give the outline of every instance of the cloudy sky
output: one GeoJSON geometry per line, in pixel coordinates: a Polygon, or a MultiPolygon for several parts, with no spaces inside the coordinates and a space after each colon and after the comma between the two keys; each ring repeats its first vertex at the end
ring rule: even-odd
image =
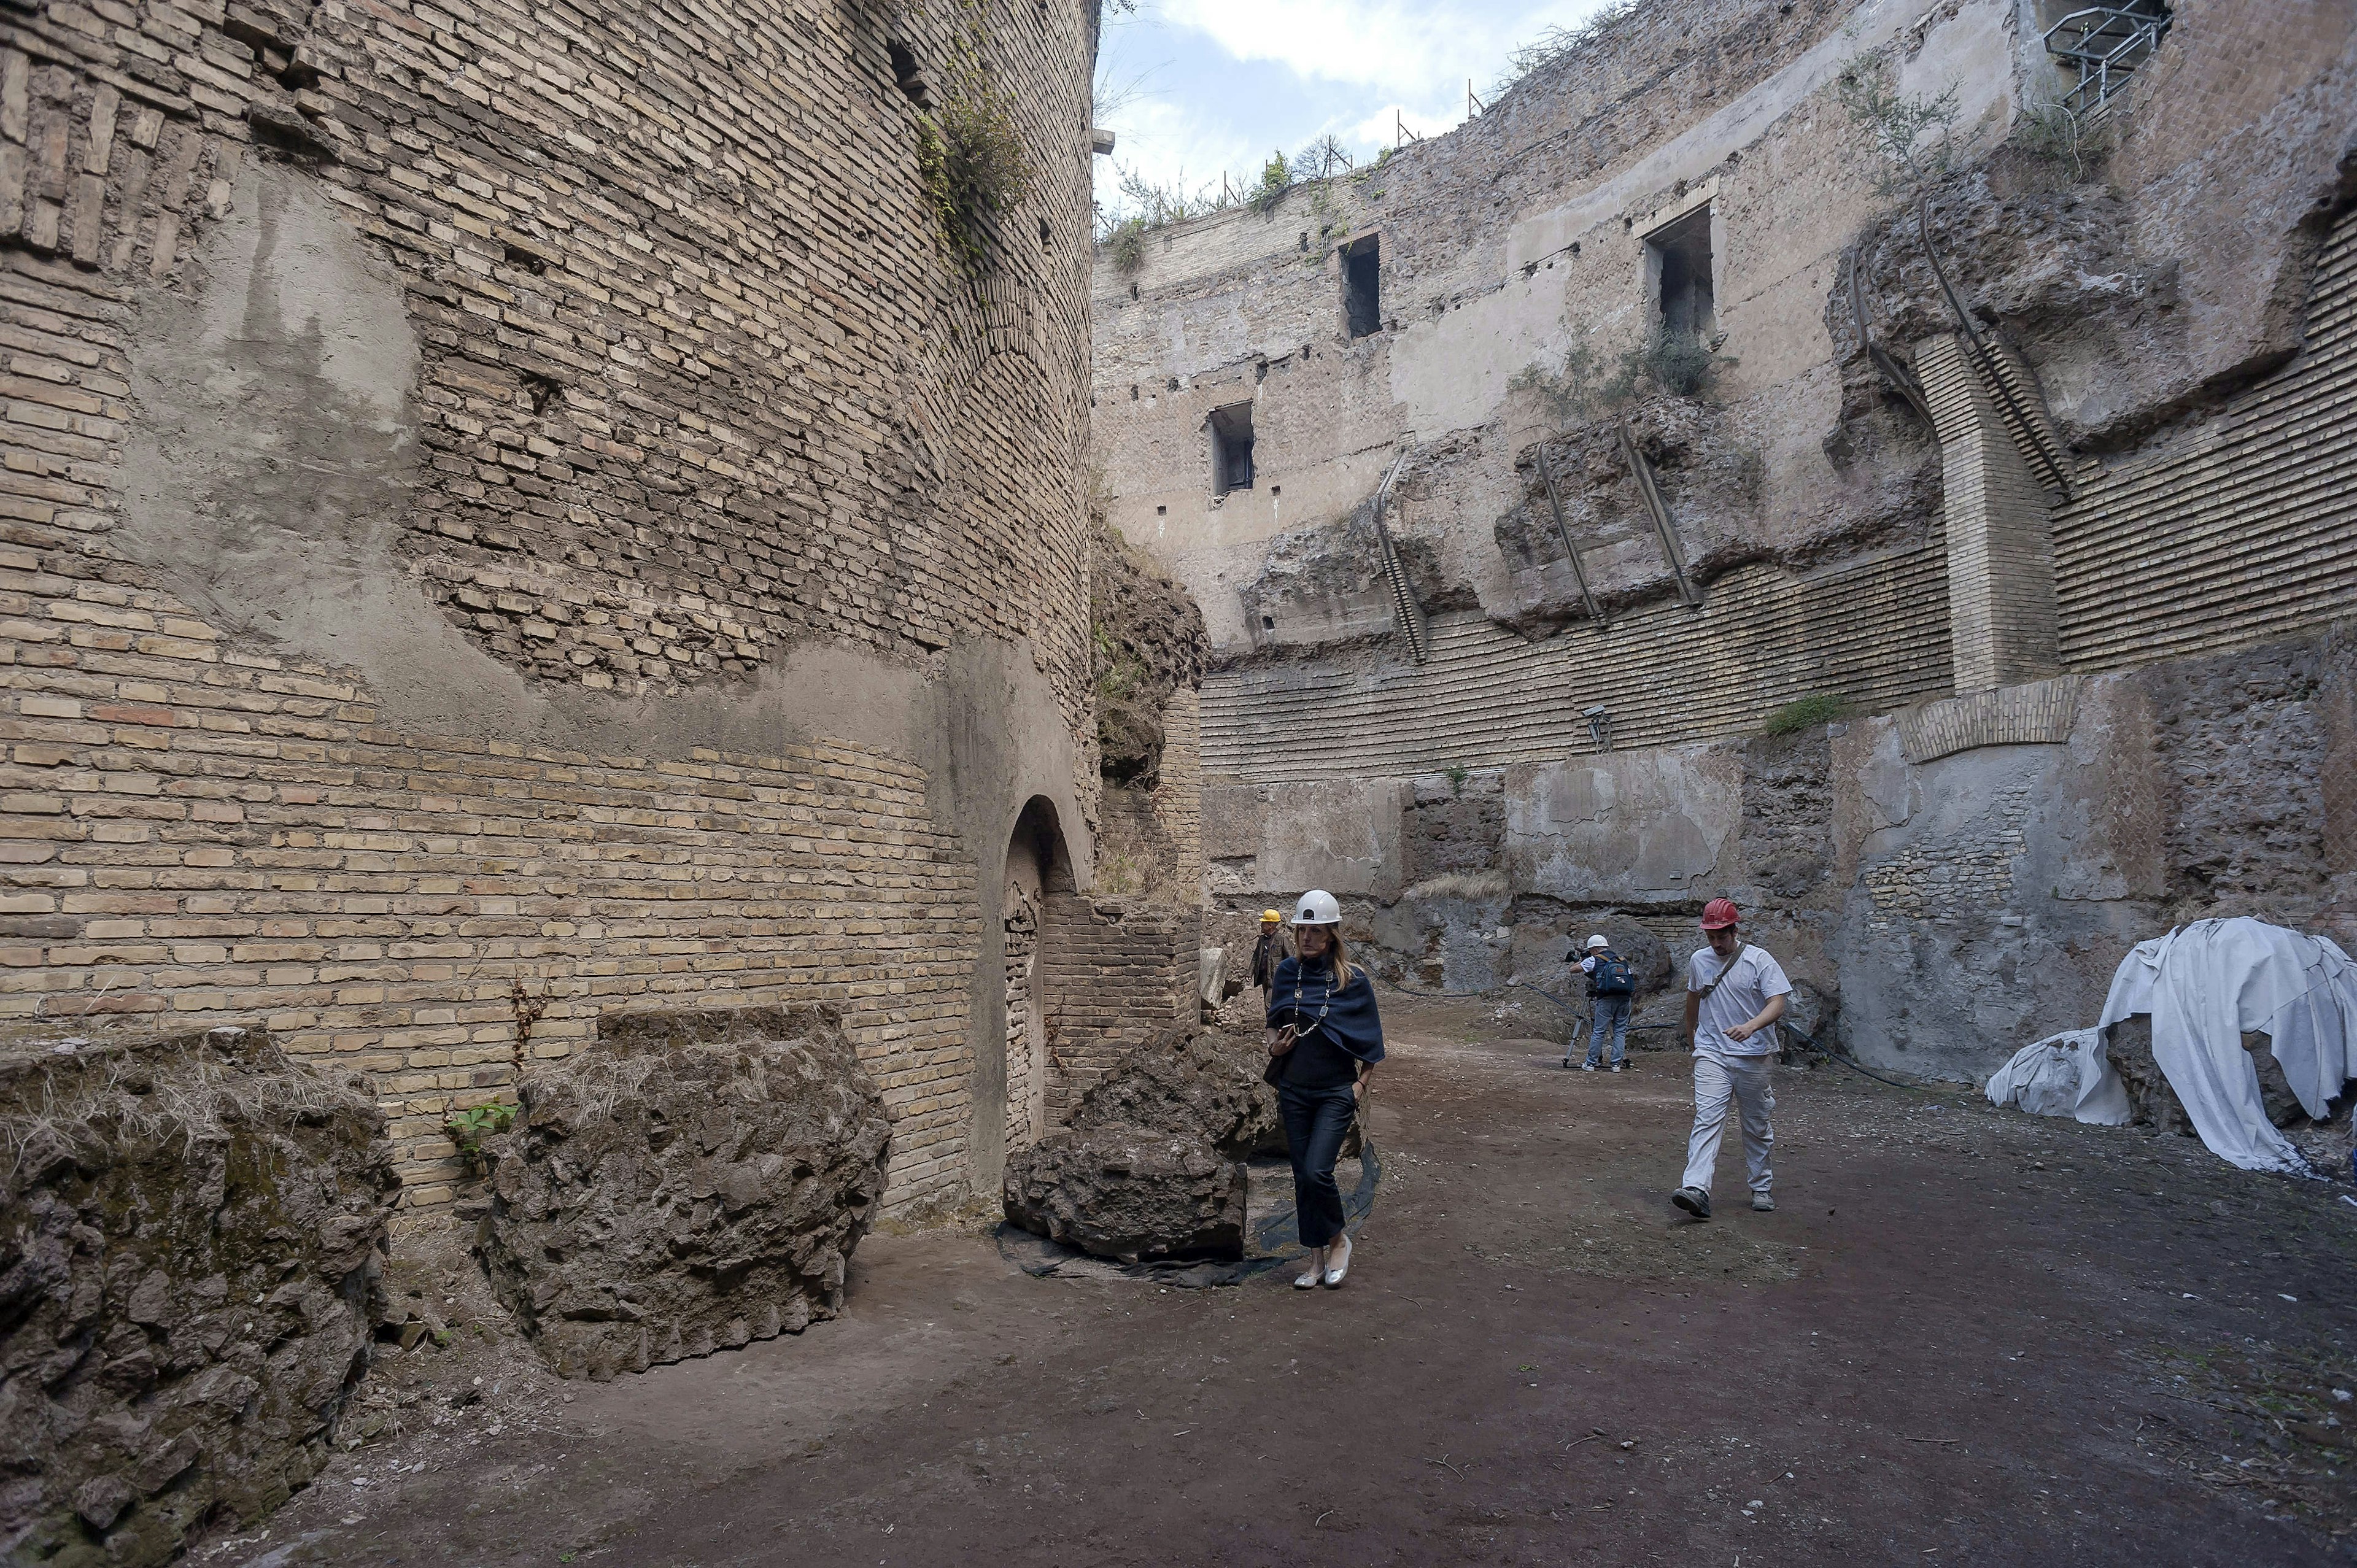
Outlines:
{"type": "Polygon", "coordinates": [[[1604,8],[1608,0],[1140,0],[1135,16],[1108,16],[1099,64],[1100,123],[1119,135],[1114,156],[1096,164],[1100,203],[1117,203],[1115,164],[1165,186],[1183,178],[1190,189],[1257,171],[1275,147],[1290,153],[1329,132],[1355,155],[1391,144],[1395,113],[1420,134],[1448,129],[1465,117],[1467,78],[1486,100],[1514,48],[1604,8]]]}

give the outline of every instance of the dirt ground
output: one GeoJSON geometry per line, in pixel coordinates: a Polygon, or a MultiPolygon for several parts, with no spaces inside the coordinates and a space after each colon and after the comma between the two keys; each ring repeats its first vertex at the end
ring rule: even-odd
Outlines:
{"type": "Polygon", "coordinates": [[[1545,1042],[1498,1037],[1479,1008],[1385,1002],[1393,1045],[1372,1121],[1384,1176],[1345,1289],[1297,1293],[1288,1270],[1227,1289],[1023,1275],[975,1229],[870,1237],[858,1251],[846,1316],[792,1337],[604,1384],[560,1385],[467,1310],[479,1296],[456,1271],[411,1283],[446,1319],[369,1380],[373,1433],[263,1530],[214,1544],[199,1560],[266,1568],[295,1564],[1570,1563],[2290,1564],[2357,1563],[2357,1210],[2342,1187],[2234,1172],[2192,1142],[1996,1112],[1965,1090],[1888,1088],[1830,1066],[1779,1078],[1776,1213],[1749,1211],[1731,1129],[1710,1223],[1671,1209],[1690,1109],[1684,1058],[1644,1053],[1626,1075],[1568,1073],[1545,1042]]]}

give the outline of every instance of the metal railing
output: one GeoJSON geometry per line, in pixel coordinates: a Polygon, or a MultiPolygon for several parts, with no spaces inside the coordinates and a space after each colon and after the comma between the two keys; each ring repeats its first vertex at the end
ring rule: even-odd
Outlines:
{"type": "Polygon", "coordinates": [[[2063,106],[2077,114],[2093,113],[2124,90],[2135,70],[2157,50],[2171,26],[2172,16],[2164,0],[2132,0],[2128,5],[2094,6],[2070,13],[2047,28],[2042,37],[2047,53],[2076,71],[2077,81],[2061,99],[2063,106]]]}

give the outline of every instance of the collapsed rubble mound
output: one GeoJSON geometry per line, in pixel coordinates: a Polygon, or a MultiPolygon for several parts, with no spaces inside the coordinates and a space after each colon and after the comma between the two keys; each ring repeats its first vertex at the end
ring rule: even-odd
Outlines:
{"type": "Polygon", "coordinates": [[[397,1191],[384,1118],[363,1079],[328,1077],[285,1057],[263,1030],[229,1028],[120,1047],[24,1045],[0,1056],[0,1547],[13,1563],[159,1564],[178,1555],[198,1527],[236,1528],[266,1516],[322,1467],[348,1396],[363,1373],[390,1214],[397,1191]]]}
{"type": "Polygon", "coordinates": [[[1182,1025],[1148,1038],[1082,1098],[1068,1125],[1009,1158],[1003,1187],[1005,1215],[1017,1226],[1093,1254],[1130,1262],[1147,1258],[1242,1257],[1245,1233],[1246,1158],[1286,1151],[1274,1090],[1262,1082],[1256,1033],[1214,1031],[1182,1025]]]}
{"type": "Polygon", "coordinates": [[[1544,635],[1586,613],[1574,578],[1557,564],[1566,559],[1564,532],[1578,544],[1590,587],[1608,607],[1639,603],[1674,589],[1674,579],[1620,435],[1624,422],[1691,553],[1690,569],[1713,575],[1756,553],[1765,475],[1759,436],[1743,427],[1737,411],[1695,398],[1656,395],[1633,403],[1624,411],[1581,422],[1516,454],[1512,508],[1494,519],[1491,536],[1512,575],[1511,600],[1492,618],[1525,635],[1544,635]],[[1559,530],[1543,474],[1551,469],[1564,514],[1559,530]]]}
{"type": "Polygon", "coordinates": [[[1184,590],[1127,547],[1117,532],[1098,518],[1091,552],[1092,679],[1096,692],[1101,772],[1114,784],[1150,788],[1157,784],[1165,738],[1162,713],[1178,688],[1198,684],[1209,650],[1202,615],[1184,590]]]}
{"type": "Polygon", "coordinates": [[[599,1379],[800,1329],[841,1312],[847,1259],[869,1223],[884,1188],[889,1132],[878,1093],[829,1007],[623,1015],[601,1020],[598,1042],[576,1056],[535,1069],[522,1079],[519,1125],[492,1145],[491,1204],[478,1247],[500,1299],[560,1376],[599,1379]]]}

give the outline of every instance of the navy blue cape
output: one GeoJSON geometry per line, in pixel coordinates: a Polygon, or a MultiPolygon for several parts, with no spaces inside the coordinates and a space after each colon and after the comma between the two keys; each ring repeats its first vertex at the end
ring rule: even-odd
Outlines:
{"type": "Polygon", "coordinates": [[[1333,989],[1329,967],[1320,961],[1305,975],[1300,959],[1287,957],[1279,963],[1268,990],[1267,1024],[1274,1028],[1299,1020],[1298,1036],[1307,1036],[1313,1025],[1334,1045],[1370,1067],[1384,1059],[1384,1047],[1374,990],[1365,969],[1354,965],[1354,977],[1346,987],[1333,989]]]}

